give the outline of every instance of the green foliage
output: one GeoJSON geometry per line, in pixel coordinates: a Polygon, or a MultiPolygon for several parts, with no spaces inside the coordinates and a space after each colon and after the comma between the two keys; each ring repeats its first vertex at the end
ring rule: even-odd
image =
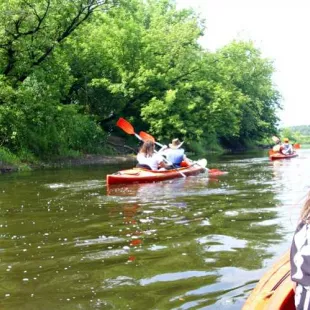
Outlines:
{"type": "Polygon", "coordinates": [[[186,149],[195,153],[195,155],[205,155],[209,153],[210,151],[219,153],[223,152],[223,148],[220,145],[218,140],[217,139],[216,135],[211,135],[206,138],[208,139],[201,141],[203,142],[198,142],[194,140],[190,141],[186,144],[186,149]]]}
{"type": "Polygon", "coordinates": [[[70,1],[54,0],[44,1],[35,1],[12,0],[7,2],[1,2],[0,5],[0,64],[1,73],[10,79],[15,88],[17,82],[22,82],[30,76],[38,68],[48,61],[54,50],[84,22],[89,19],[95,10],[104,5],[107,7],[113,1],[80,0],[70,1]]]}
{"type": "Polygon", "coordinates": [[[8,149],[4,147],[0,147],[0,161],[3,163],[8,164],[12,164],[16,165],[20,164],[20,160],[19,157],[14,154],[8,149]]]}
{"type": "Polygon", "coordinates": [[[42,157],[58,155],[76,154],[82,152],[95,152],[105,138],[104,133],[91,116],[81,113],[79,106],[75,104],[63,105],[63,101],[67,97],[71,87],[75,80],[63,49],[64,41],[71,36],[74,31],[89,19],[96,9],[105,4],[107,8],[111,1],[102,2],[79,0],[72,2],[55,0],[51,1],[34,1],[28,2],[16,0],[5,4],[0,4],[0,13],[2,17],[0,25],[0,144],[8,148],[14,153],[32,160],[37,156],[42,157]]]}
{"type": "Polygon", "coordinates": [[[282,133],[283,137],[286,133],[289,137],[290,136],[294,139],[292,140],[302,144],[310,144],[310,126],[308,125],[301,125],[299,126],[294,126],[282,129],[282,133]]]}
{"type": "Polygon", "coordinates": [[[291,127],[285,127],[287,128],[282,128],[280,131],[280,137],[282,141],[284,138],[288,138],[292,143],[299,142],[297,143],[308,144],[310,141],[310,135],[303,135],[298,131],[297,131],[291,127]]]}
{"type": "Polygon", "coordinates": [[[32,105],[22,106],[17,105],[8,107],[6,106],[0,106],[0,131],[3,138],[2,145],[9,147],[12,151],[17,152],[21,149],[30,150],[35,156],[44,157],[51,155],[66,155],[69,150],[73,150],[85,152],[95,152],[99,145],[106,138],[99,126],[86,115],[79,114],[77,106],[69,105],[64,106],[46,105],[42,103],[33,103],[32,105]]]}
{"type": "Polygon", "coordinates": [[[298,126],[292,126],[287,128],[289,129],[294,133],[300,133],[302,135],[306,136],[310,136],[310,125],[302,125],[298,126]]]}
{"type": "Polygon", "coordinates": [[[284,139],[282,138],[288,138],[290,140],[295,140],[294,138],[294,134],[292,130],[289,128],[283,128],[280,132],[282,140],[284,139]]]}
{"type": "Polygon", "coordinates": [[[276,111],[279,107],[280,95],[272,84],[273,65],[270,60],[262,58],[260,51],[250,42],[234,42],[213,53],[202,49],[197,41],[204,31],[204,23],[193,10],[177,10],[174,1],[166,0],[97,1],[93,0],[59,1],[30,1],[14,0],[0,5],[0,145],[17,154],[31,154],[38,158],[63,155],[77,156],[83,152],[103,152],[107,134],[115,125],[115,120],[120,116],[125,117],[137,128],[148,131],[160,140],[170,140],[173,136],[193,142],[193,149],[216,146],[219,141],[223,146],[247,145],[271,136],[276,132],[277,124],[276,111]]]}
{"type": "Polygon", "coordinates": [[[31,163],[34,164],[38,164],[39,162],[38,158],[32,153],[27,149],[19,149],[17,153],[17,157],[19,158],[21,162],[31,163]]]}
{"type": "MultiPolygon", "coordinates": [[[[239,126],[238,139],[243,145],[250,139],[255,141],[269,135],[276,131],[278,119],[277,120],[276,111],[280,106],[279,102],[280,96],[278,92],[274,87],[272,80],[272,74],[274,70],[271,60],[263,59],[259,50],[255,48],[251,42],[233,42],[220,50],[217,56],[216,68],[221,80],[225,81],[225,85],[240,92],[243,100],[239,102],[237,109],[240,121],[239,126]]],[[[226,134],[223,138],[230,138],[226,134]]]]}

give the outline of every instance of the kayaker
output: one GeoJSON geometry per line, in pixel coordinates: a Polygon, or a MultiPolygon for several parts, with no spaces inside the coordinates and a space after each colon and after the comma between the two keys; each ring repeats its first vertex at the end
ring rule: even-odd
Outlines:
{"type": "Polygon", "coordinates": [[[276,152],[280,152],[281,148],[281,141],[278,137],[274,136],[273,135],[272,140],[273,140],[275,144],[273,148],[273,151],[276,152]]]}
{"type": "Polygon", "coordinates": [[[284,138],[283,141],[282,145],[281,143],[281,147],[280,149],[282,154],[287,155],[289,155],[293,153],[294,152],[293,147],[289,142],[289,139],[288,138],[284,138]]]}
{"type": "Polygon", "coordinates": [[[290,254],[291,274],[291,279],[296,283],[295,294],[295,305],[297,310],[306,309],[310,309],[310,242],[310,196],[309,194],[301,211],[300,220],[295,232],[292,243],[291,248],[290,254]]]}
{"type": "Polygon", "coordinates": [[[181,165],[182,161],[187,163],[189,166],[192,162],[187,158],[185,154],[185,150],[181,147],[184,142],[185,141],[181,142],[178,138],[176,138],[172,140],[173,141],[169,144],[169,148],[166,146],[163,147],[160,153],[161,154],[165,156],[168,162],[172,164],[174,168],[178,168],[182,166],[181,165]]]}
{"type": "Polygon", "coordinates": [[[137,167],[148,168],[146,169],[155,170],[164,169],[168,166],[165,162],[163,157],[159,154],[155,152],[155,145],[153,141],[149,140],[148,140],[146,141],[145,141],[140,149],[140,150],[136,157],[138,162],[137,167]]]}

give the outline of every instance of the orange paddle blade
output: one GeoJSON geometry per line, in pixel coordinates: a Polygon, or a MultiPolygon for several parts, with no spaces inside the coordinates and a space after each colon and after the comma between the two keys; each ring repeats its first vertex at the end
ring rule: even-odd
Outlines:
{"type": "Polygon", "coordinates": [[[296,149],[300,149],[301,147],[302,146],[298,143],[296,143],[292,146],[296,149]]]}
{"type": "Polygon", "coordinates": [[[143,131],[140,131],[139,135],[142,139],[143,140],[145,141],[148,140],[155,142],[155,138],[149,134],[143,131]]]}
{"type": "Polygon", "coordinates": [[[119,127],[124,131],[129,134],[135,134],[133,126],[127,121],[123,118],[119,118],[119,119],[116,124],[119,127]]]}
{"type": "Polygon", "coordinates": [[[269,150],[269,156],[271,156],[277,153],[279,153],[272,150],[269,150]]]}

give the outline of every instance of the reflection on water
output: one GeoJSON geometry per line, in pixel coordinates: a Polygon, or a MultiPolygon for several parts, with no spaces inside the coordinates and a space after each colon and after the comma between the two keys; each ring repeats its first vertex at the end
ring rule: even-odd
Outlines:
{"type": "Polygon", "coordinates": [[[0,233],[2,241],[0,247],[1,307],[5,309],[41,309],[44,300],[44,309],[195,309],[240,309],[250,291],[269,265],[288,248],[298,217],[302,200],[309,189],[310,151],[300,149],[300,156],[289,160],[270,161],[265,153],[221,156],[208,161],[216,168],[230,172],[226,175],[209,179],[207,174],[157,183],[106,187],[105,174],[115,172],[120,167],[89,167],[35,172],[1,176],[0,207],[1,216],[0,233]]]}

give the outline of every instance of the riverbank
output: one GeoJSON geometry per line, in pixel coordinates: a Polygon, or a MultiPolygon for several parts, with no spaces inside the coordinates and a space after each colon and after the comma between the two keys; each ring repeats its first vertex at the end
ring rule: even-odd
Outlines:
{"type": "Polygon", "coordinates": [[[135,155],[138,149],[127,145],[125,139],[117,136],[110,136],[107,141],[107,145],[113,155],[95,154],[82,154],[78,156],[73,156],[53,158],[46,160],[37,160],[34,158],[27,160],[22,160],[8,152],[8,151],[0,153],[0,174],[21,171],[28,171],[42,169],[56,168],[80,166],[99,165],[114,165],[128,162],[135,166],[136,162],[135,155]]]}
{"type": "Polygon", "coordinates": [[[4,162],[0,161],[0,174],[7,173],[27,170],[46,169],[52,168],[71,167],[77,166],[98,165],[110,165],[124,163],[131,163],[134,165],[136,164],[136,160],[134,155],[124,155],[110,156],[100,155],[86,154],[82,156],[75,158],[61,158],[56,160],[45,162],[41,162],[33,164],[34,163],[25,163],[18,165],[8,164],[4,162]]]}
{"type": "MultiPolygon", "coordinates": [[[[18,159],[9,163],[6,162],[0,159],[0,174],[11,172],[53,168],[72,167],[76,166],[97,165],[114,165],[124,163],[132,163],[133,167],[136,163],[136,156],[134,155],[138,150],[137,146],[128,146],[123,138],[114,136],[110,136],[108,140],[108,144],[110,148],[115,155],[86,154],[75,157],[62,157],[45,161],[41,161],[35,162],[31,161],[21,161],[18,159]]],[[[242,152],[246,151],[248,149],[228,150],[221,149],[220,151],[209,150],[209,154],[213,153],[242,152]]],[[[269,145],[261,145],[257,148],[262,149],[270,148],[269,145]]],[[[190,158],[194,153],[187,152],[187,154],[190,158]]]]}
{"type": "Polygon", "coordinates": [[[134,155],[109,156],[101,155],[95,155],[87,154],[83,156],[76,158],[70,158],[60,159],[56,161],[53,161],[47,164],[51,167],[75,166],[92,165],[105,165],[114,164],[127,163],[125,162],[136,164],[136,156],[134,155]]]}

